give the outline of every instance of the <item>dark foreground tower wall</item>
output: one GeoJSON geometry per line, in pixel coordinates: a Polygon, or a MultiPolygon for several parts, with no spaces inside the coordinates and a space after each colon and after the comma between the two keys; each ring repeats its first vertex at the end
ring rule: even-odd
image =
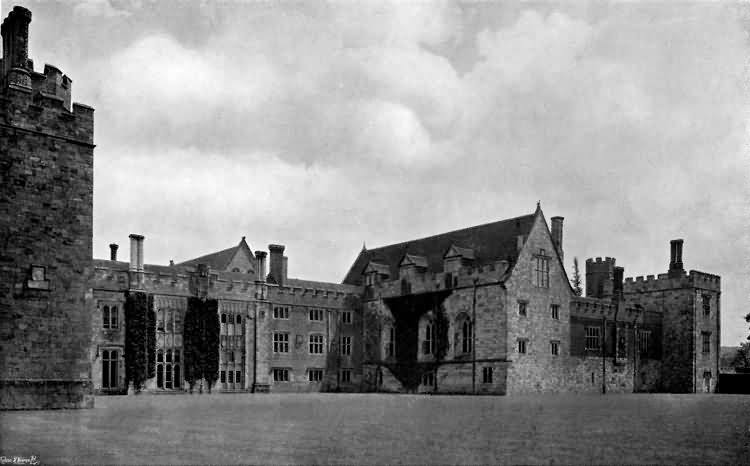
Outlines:
{"type": "Polygon", "coordinates": [[[54,66],[46,65],[43,73],[34,72],[32,61],[28,59],[28,34],[31,12],[16,6],[2,23],[3,49],[0,82],[0,408],[7,409],[79,408],[93,406],[89,352],[93,302],[91,282],[92,271],[93,149],[93,109],[84,105],[70,103],[72,81],[54,66]]]}

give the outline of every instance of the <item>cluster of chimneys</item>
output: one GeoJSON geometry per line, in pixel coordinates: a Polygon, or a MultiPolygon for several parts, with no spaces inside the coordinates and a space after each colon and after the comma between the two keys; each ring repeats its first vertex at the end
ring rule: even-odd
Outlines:
{"type": "MultiPolygon", "coordinates": [[[[255,251],[255,260],[256,280],[262,282],[268,280],[268,282],[280,285],[284,285],[287,278],[287,270],[288,258],[284,255],[285,245],[269,244],[270,258],[270,272],[267,277],[265,272],[267,252],[263,251],[255,251]]],[[[129,235],[130,241],[130,256],[129,271],[134,272],[144,272],[144,236],[135,234],[129,235]]],[[[113,243],[109,245],[110,249],[110,260],[117,261],[118,244],[113,243]]],[[[170,261],[170,266],[175,264],[170,261]]]]}

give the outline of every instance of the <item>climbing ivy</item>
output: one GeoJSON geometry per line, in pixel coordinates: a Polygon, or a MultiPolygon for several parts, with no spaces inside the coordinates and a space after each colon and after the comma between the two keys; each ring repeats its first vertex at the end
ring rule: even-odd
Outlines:
{"type": "Polygon", "coordinates": [[[141,292],[127,293],[125,305],[125,367],[126,385],[132,383],[135,390],[139,391],[144,387],[145,381],[155,373],[155,314],[153,310],[153,297],[141,292]]]}
{"type": "Polygon", "coordinates": [[[203,300],[199,298],[189,297],[183,327],[183,344],[185,379],[189,384],[191,393],[196,382],[201,379],[207,380],[209,393],[218,378],[219,364],[220,323],[218,313],[218,302],[214,299],[203,300]]]}

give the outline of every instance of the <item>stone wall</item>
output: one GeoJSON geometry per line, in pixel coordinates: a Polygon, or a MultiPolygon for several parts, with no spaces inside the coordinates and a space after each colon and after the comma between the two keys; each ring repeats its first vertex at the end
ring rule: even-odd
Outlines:
{"type": "Polygon", "coordinates": [[[64,99],[32,91],[31,81],[14,78],[0,96],[0,408],[10,409],[91,407],[93,403],[89,355],[91,338],[91,317],[94,306],[90,280],[92,275],[93,146],[93,109],[74,103],[72,112],[66,108],[64,99]]]}

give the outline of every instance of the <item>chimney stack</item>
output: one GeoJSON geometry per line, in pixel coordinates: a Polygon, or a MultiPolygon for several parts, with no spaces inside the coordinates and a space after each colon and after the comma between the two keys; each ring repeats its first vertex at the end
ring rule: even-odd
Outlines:
{"type": "Polygon", "coordinates": [[[623,297],[623,288],[624,272],[624,268],[619,266],[615,266],[613,272],[614,277],[613,288],[613,301],[617,302],[622,301],[623,297]]]}
{"type": "Polygon", "coordinates": [[[266,271],[265,273],[266,265],[266,259],[267,253],[259,250],[255,252],[256,262],[256,282],[266,282],[266,271]]]}
{"type": "Polygon", "coordinates": [[[270,270],[270,275],[273,282],[281,286],[283,285],[286,277],[284,275],[284,258],[283,254],[286,246],[274,244],[269,244],[270,258],[270,262],[269,266],[270,270]]]}
{"type": "Polygon", "coordinates": [[[144,258],[143,245],[144,237],[141,235],[131,234],[129,237],[131,241],[130,246],[130,259],[129,270],[135,272],[144,272],[144,264],[143,262],[144,258]]]}
{"type": "Polygon", "coordinates": [[[679,277],[683,275],[684,269],[683,270],[682,253],[683,239],[676,239],[670,241],[670,253],[669,276],[670,278],[679,277]]]}
{"type": "Polygon", "coordinates": [[[564,217],[559,216],[551,217],[551,234],[554,245],[561,259],[563,259],[563,249],[562,245],[563,239],[563,225],[564,217]]]}
{"type": "Polygon", "coordinates": [[[28,58],[28,47],[29,25],[32,17],[31,12],[27,9],[16,5],[4,20],[0,29],[3,45],[2,80],[6,80],[10,72],[13,68],[20,68],[32,72],[28,58]]]}
{"type": "Polygon", "coordinates": [[[110,260],[112,261],[116,261],[117,259],[117,252],[119,247],[117,244],[113,243],[109,245],[110,249],[110,260]]]}

